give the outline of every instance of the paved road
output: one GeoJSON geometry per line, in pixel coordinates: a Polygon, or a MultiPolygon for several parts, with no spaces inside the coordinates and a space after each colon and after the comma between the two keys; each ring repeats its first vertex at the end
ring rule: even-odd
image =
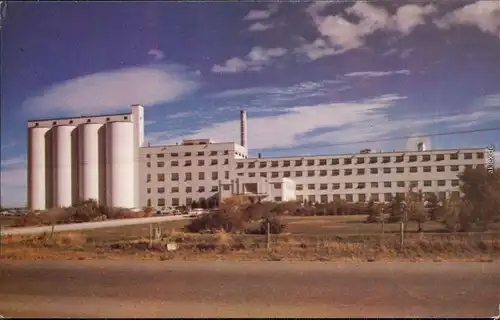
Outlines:
{"type": "MultiPolygon", "coordinates": [[[[84,230],[113,227],[144,224],[189,219],[187,215],[181,215],[177,216],[161,216],[145,218],[124,219],[110,220],[99,222],[78,223],[70,224],[57,225],[53,228],[55,232],[84,230]]],[[[44,226],[42,227],[32,227],[12,228],[4,229],[2,233],[5,235],[21,235],[34,234],[48,232],[52,230],[52,226],[44,226]]]]}
{"type": "Polygon", "coordinates": [[[495,263],[350,263],[225,262],[111,261],[0,261],[0,314],[12,317],[357,317],[492,317],[496,315],[500,297],[500,265],[495,263]]]}

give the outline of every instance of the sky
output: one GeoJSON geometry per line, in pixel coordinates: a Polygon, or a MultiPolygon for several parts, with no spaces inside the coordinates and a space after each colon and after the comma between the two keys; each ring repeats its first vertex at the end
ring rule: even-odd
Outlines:
{"type": "MultiPolygon", "coordinates": [[[[46,2],[8,3],[1,30],[1,201],[3,205],[24,205],[26,197],[26,120],[92,114],[127,112],[133,103],[145,105],[146,141],[152,145],[174,144],[185,138],[211,138],[217,141],[239,141],[239,109],[248,110],[248,142],[251,157],[259,153],[268,156],[352,153],[365,148],[388,151],[405,149],[408,141],[402,137],[484,129],[500,127],[500,1],[429,3],[419,2],[319,2],[283,3],[261,2],[46,2]]],[[[431,136],[431,148],[447,148],[500,146],[500,130],[437,136],[431,136]]]]}

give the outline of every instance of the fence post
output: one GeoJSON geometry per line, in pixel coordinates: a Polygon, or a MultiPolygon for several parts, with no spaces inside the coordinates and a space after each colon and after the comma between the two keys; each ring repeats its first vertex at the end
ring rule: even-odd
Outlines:
{"type": "Polygon", "coordinates": [[[270,251],[270,223],[268,219],[267,222],[267,250],[270,251]]]}
{"type": "Polygon", "coordinates": [[[151,224],[149,224],[149,248],[151,249],[153,245],[153,225],[151,224]]]}
{"type": "Polygon", "coordinates": [[[0,224],[0,259],[3,255],[3,226],[4,225],[0,224]]]}
{"type": "Polygon", "coordinates": [[[401,221],[400,224],[400,250],[403,251],[404,245],[404,231],[405,225],[403,221],[401,221]]]}

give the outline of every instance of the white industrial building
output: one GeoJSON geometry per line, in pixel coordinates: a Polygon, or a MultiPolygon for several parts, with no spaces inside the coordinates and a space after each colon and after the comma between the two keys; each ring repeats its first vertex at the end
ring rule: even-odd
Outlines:
{"type": "Polygon", "coordinates": [[[366,150],[355,154],[281,157],[271,158],[249,158],[247,140],[247,116],[245,111],[241,111],[241,144],[230,142],[215,142],[209,139],[183,140],[180,144],[165,146],[143,146],[144,134],[143,106],[133,105],[131,113],[125,114],[46,120],[29,120],[28,169],[28,201],[30,209],[41,209],[57,206],[68,206],[76,201],[92,198],[103,204],[128,208],[181,206],[210,199],[219,201],[231,195],[243,194],[269,201],[307,200],[314,202],[328,202],[338,198],[353,202],[373,200],[386,201],[396,194],[406,192],[411,184],[427,193],[437,193],[441,198],[458,191],[459,183],[457,175],[467,167],[485,166],[485,152],[483,148],[437,150],[428,150],[428,140],[417,140],[404,151],[382,152],[373,153],[366,150]]]}

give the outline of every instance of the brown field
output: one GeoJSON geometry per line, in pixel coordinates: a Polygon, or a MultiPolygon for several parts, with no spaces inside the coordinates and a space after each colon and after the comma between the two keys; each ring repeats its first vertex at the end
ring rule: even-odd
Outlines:
{"type": "Polygon", "coordinates": [[[0,216],[0,225],[4,226],[5,227],[9,227],[13,225],[14,225],[15,219],[16,221],[17,216],[0,216]]]}
{"type": "Polygon", "coordinates": [[[329,216],[325,217],[288,217],[284,218],[288,225],[288,234],[272,235],[268,250],[266,236],[256,235],[219,233],[215,234],[191,234],[180,231],[187,221],[161,222],[162,238],[149,247],[149,225],[142,225],[59,233],[19,237],[3,237],[2,259],[123,259],[186,260],[253,260],[350,261],[386,261],[390,260],[433,261],[495,261],[500,260],[500,235],[496,233],[451,234],[439,232],[441,225],[429,222],[424,224],[425,233],[415,234],[416,226],[410,225],[405,237],[404,249],[400,249],[399,232],[399,224],[386,224],[384,237],[380,235],[381,224],[364,224],[364,216],[329,216]],[[178,251],[167,252],[166,243],[178,243],[178,251]]]}

